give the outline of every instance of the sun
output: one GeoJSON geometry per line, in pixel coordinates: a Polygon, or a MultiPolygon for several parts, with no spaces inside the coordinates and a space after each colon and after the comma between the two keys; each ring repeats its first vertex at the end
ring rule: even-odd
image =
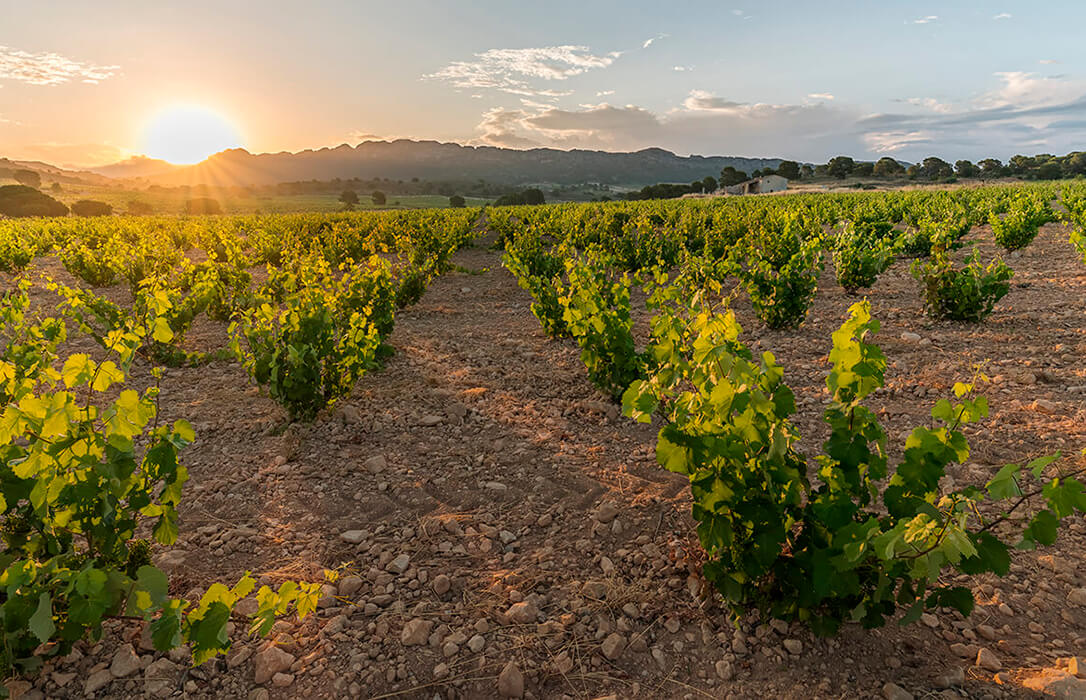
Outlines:
{"type": "Polygon", "coordinates": [[[200,105],[185,104],[172,106],[156,114],[149,122],[144,133],[143,145],[145,155],[181,165],[198,163],[216,152],[242,145],[240,133],[229,120],[214,110],[200,105]]]}

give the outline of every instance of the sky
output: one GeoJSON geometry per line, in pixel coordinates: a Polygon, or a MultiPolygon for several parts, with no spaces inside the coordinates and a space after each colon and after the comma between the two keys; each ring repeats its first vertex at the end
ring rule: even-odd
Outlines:
{"type": "Polygon", "coordinates": [[[0,156],[72,166],[95,166],[143,153],[179,162],[233,145],[254,152],[295,151],[377,139],[413,138],[518,148],[549,147],[622,151],[658,147],[685,154],[777,157],[820,163],[839,153],[869,160],[887,155],[914,162],[932,154],[950,160],[1086,150],[1086,3],[1079,0],[822,0],[641,2],[613,0],[358,1],[166,2],[43,0],[33,3],[0,0],[0,156]]]}

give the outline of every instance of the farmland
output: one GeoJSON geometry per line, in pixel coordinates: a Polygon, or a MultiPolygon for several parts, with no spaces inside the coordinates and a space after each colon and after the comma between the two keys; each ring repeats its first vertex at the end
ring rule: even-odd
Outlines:
{"type": "Polygon", "coordinates": [[[1049,682],[1073,682],[1065,660],[1086,650],[1085,499],[1080,484],[1086,446],[1086,191],[1079,182],[952,190],[422,211],[0,221],[4,300],[6,619],[6,663],[48,697],[168,696],[178,687],[191,697],[443,697],[513,696],[748,697],[767,696],[854,697],[933,692],[1015,698],[1049,682]]]}

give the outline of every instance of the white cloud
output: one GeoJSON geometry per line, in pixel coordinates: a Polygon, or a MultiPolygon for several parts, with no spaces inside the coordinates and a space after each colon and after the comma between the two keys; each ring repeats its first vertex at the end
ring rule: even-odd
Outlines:
{"type": "Polygon", "coordinates": [[[904,102],[914,106],[920,107],[938,113],[948,113],[954,110],[952,105],[941,102],[934,98],[920,98],[915,97],[911,98],[905,98],[904,102]]]}
{"type": "Polygon", "coordinates": [[[1008,19],[1012,18],[1012,13],[1002,12],[993,16],[993,20],[1001,20],[1008,19]]]}
{"type": "Polygon", "coordinates": [[[642,49],[647,49],[656,42],[669,37],[670,35],[665,33],[650,38],[644,41],[642,45],[642,49]]]}
{"type": "Polygon", "coordinates": [[[673,71],[678,72],[688,72],[693,70],[695,68],[692,66],[677,65],[673,67],[673,71]]]}
{"type": "Polygon", "coordinates": [[[809,93],[807,97],[814,100],[833,101],[836,97],[832,94],[828,93],[809,93]]]}
{"type": "Polygon", "coordinates": [[[596,94],[597,97],[614,95],[615,91],[616,90],[605,90],[603,91],[598,91],[596,94]]]}
{"type": "Polygon", "coordinates": [[[940,18],[935,15],[930,15],[916,19],[911,23],[916,24],[927,24],[935,22],[940,18]]]}
{"type": "Polygon", "coordinates": [[[1038,61],[1039,64],[1044,65],[1054,65],[1059,63],[1059,61],[1052,59],[1043,59],[1038,61]]]}
{"type": "Polygon", "coordinates": [[[447,82],[458,88],[493,89],[524,96],[565,96],[573,92],[537,88],[532,85],[531,80],[560,81],[596,69],[609,67],[623,52],[612,52],[601,55],[592,54],[588,47],[565,45],[560,46],[520,49],[492,49],[475,55],[476,60],[453,62],[436,72],[422,77],[447,82]]]}
{"type": "Polygon", "coordinates": [[[101,66],[82,62],[51,52],[32,53],[0,45],[0,80],[6,79],[38,86],[50,86],[63,84],[75,80],[94,85],[113,76],[119,71],[119,66],[101,66]]]}

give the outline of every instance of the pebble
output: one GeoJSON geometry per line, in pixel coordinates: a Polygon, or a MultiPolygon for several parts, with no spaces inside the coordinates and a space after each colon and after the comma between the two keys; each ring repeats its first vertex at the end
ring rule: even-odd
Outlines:
{"type": "Polygon", "coordinates": [[[934,682],[935,686],[940,689],[945,689],[962,686],[965,682],[965,676],[964,669],[960,667],[953,667],[937,677],[934,682]]]}
{"type": "Polygon", "coordinates": [[[1002,670],[1002,663],[998,656],[993,652],[986,648],[981,648],[978,652],[976,660],[976,665],[987,670],[995,672],[1002,670]]]}
{"type": "Polygon", "coordinates": [[[887,700],[913,700],[913,694],[896,684],[888,681],[882,688],[884,698],[887,700]]]}
{"type": "Polygon", "coordinates": [[[401,635],[401,643],[405,646],[415,646],[427,643],[429,637],[434,624],[432,621],[421,618],[414,618],[404,625],[401,635]]]}
{"type": "Polygon", "coordinates": [[[386,458],[382,455],[376,455],[367,459],[364,464],[365,468],[371,473],[376,474],[385,470],[388,467],[386,458]]]}
{"type": "Polygon", "coordinates": [[[125,644],[120,647],[113,656],[109,670],[113,678],[123,678],[133,674],[141,669],[140,659],[131,644],[125,644]]]}
{"type": "Polygon", "coordinates": [[[538,618],[539,612],[538,608],[530,601],[523,601],[513,604],[506,612],[505,617],[510,623],[521,624],[526,624],[535,622],[538,618]]]}
{"type": "Polygon", "coordinates": [[[624,636],[617,633],[610,633],[604,640],[601,646],[601,651],[606,658],[613,661],[621,657],[626,647],[626,640],[624,636]]]}
{"type": "Polygon", "coordinates": [[[451,589],[451,580],[446,574],[439,574],[434,579],[432,583],[432,589],[436,595],[443,595],[451,589]]]}
{"type": "Polygon", "coordinates": [[[606,524],[611,522],[619,513],[618,507],[613,501],[605,501],[600,504],[595,514],[595,517],[598,522],[606,524]]]}
{"type": "Polygon", "coordinates": [[[349,530],[341,533],[340,537],[342,541],[352,544],[358,544],[365,540],[367,533],[363,530],[349,530]]]}
{"type": "Polygon", "coordinates": [[[485,639],[481,634],[476,634],[469,639],[467,643],[469,649],[474,653],[478,653],[482,651],[486,643],[485,639]]]}
{"type": "Polygon", "coordinates": [[[509,661],[502,670],[498,678],[498,692],[501,697],[510,698],[521,698],[524,694],[524,678],[520,669],[514,661],[509,661]]]}
{"type": "Polygon", "coordinates": [[[273,678],[275,674],[289,670],[295,660],[294,656],[274,644],[270,644],[264,649],[258,652],[254,658],[254,682],[258,685],[263,685],[273,678]]]}
{"type": "Polygon", "coordinates": [[[797,655],[801,654],[803,647],[801,641],[794,639],[785,639],[782,644],[788,652],[793,655],[797,655]]]}
{"type": "Polygon", "coordinates": [[[401,553],[386,565],[386,571],[396,574],[401,574],[405,572],[409,566],[411,558],[407,553],[401,553]]]}
{"type": "Polygon", "coordinates": [[[906,331],[901,334],[901,340],[908,342],[917,342],[921,340],[921,336],[913,332],[906,331]]]}
{"type": "Polygon", "coordinates": [[[1068,602],[1075,605],[1086,607],[1086,587],[1078,587],[1080,588],[1075,588],[1070,591],[1067,597],[1068,602]]]}
{"type": "Polygon", "coordinates": [[[84,694],[90,697],[94,697],[96,693],[112,681],[113,677],[109,669],[103,669],[90,675],[84,685],[84,694]]]}
{"type": "Polygon", "coordinates": [[[715,667],[715,671],[718,677],[723,681],[730,681],[734,679],[734,670],[732,664],[725,660],[716,661],[715,667]]]}

